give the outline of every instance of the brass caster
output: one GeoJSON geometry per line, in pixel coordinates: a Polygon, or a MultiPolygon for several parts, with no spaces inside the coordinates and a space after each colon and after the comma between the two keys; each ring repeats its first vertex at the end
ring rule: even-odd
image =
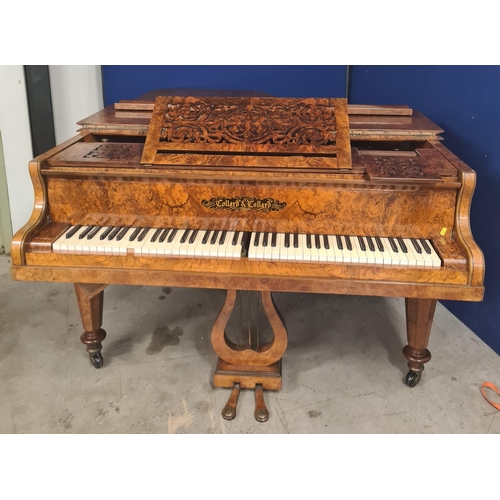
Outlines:
{"type": "Polygon", "coordinates": [[[101,368],[103,365],[103,360],[102,356],[100,352],[97,352],[93,353],[89,353],[89,356],[91,364],[97,369],[101,368]]]}
{"type": "Polygon", "coordinates": [[[416,372],[412,370],[410,370],[407,375],[405,380],[405,384],[409,387],[415,387],[420,381],[422,375],[422,371],[416,372]]]}

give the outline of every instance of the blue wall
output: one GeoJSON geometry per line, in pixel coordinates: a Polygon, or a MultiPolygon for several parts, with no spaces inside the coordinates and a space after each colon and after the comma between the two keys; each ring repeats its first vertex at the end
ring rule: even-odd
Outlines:
{"type": "Polygon", "coordinates": [[[165,88],[191,88],[249,90],[265,92],[278,97],[345,97],[346,66],[102,66],[104,101],[106,106],[124,99],[134,99],[149,91],[165,88]]]}
{"type": "Polygon", "coordinates": [[[482,303],[460,302],[444,302],[442,303],[500,355],[500,261],[498,247],[500,243],[500,66],[356,66],[352,69],[350,103],[391,104],[406,104],[422,112],[443,129],[444,145],[477,172],[477,185],[471,209],[471,225],[475,240],[483,251],[486,263],[485,298],[482,303]]]}
{"type": "MultiPolygon", "coordinates": [[[[405,104],[424,113],[444,130],[444,144],[477,172],[477,186],[472,205],[471,222],[475,239],[484,252],[486,261],[485,298],[483,303],[443,302],[449,309],[500,355],[500,261],[496,247],[500,242],[500,66],[354,66],[351,73],[349,102],[365,104],[405,104]]],[[[109,105],[122,99],[133,99],[149,91],[162,88],[181,88],[238,89],[262,91],[281,97],[345,97],[346,66],[102,66],[105,105],[109,105]]]]}

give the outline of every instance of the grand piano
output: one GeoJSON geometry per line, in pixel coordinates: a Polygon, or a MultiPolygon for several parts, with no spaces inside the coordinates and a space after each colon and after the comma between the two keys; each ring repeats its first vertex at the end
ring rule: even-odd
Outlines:
{"type": "Polygon", "coordinates": [[[273,301],[272,291],[405,297],[408,343],[403,350],[409,369],[405,383],[414,388],[431,356],[427,347],[437,300],[481,301],[484,293],[484,258],[471,233],[469,214],[476,181],[476,173],[442,144],[441,129],[422,114],[406,106],[349,105],[345,99],[294,99],[247,93],[156,91],[133,101],[121,101],[79,122],[78,135],[30,161],[29,169],[35,192],[35,205],[29,221],[15,234],[12,245],[12,277],[17,280],[74,283],[84,331],[81,337],[94,368],[103,367],[102,343],[107,334],[102,327],[104,289],[110,284],[212,288],[227,290],[226,300],[210,334],[218,358],[213,385],[232,389],[222,417],[234,419],[239,392],[243,388],[255,389],[255,419],[265,422],[269,417],[262,389],[281,390],[281,361],[287,346],[286,318],[282,318],[273,301]],[[229,317],[245,302],[244,334],[238,340],[228,332],[229,317]],[[264,341],[259,332],[259,320],[251,320],[256,312],[266,317],[272,335],[264,341]]]}

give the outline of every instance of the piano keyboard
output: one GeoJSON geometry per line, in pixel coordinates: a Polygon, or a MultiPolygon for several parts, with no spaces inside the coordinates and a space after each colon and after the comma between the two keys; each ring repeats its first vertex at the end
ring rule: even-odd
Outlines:
{"type": "Polygon", "coordinates": [[[441,261],[429,240],[412,238],[340,235],[315,235],[280,233],[228,231],[216,230],[165,228],[78,226],[72,226],[53,243],[52,248],[55,253],[90,255],[103,255],[168,256],[239,259],[245,257],[254,260],[320,262],[382,265],[390,266],[441,267],[441,261]]]}

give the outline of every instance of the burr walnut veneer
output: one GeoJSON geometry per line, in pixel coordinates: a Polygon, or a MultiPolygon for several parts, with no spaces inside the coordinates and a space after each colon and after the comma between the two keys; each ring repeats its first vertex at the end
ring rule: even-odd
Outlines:
{"type": "Polygon", "coordinates": [[[159,91],[135,101],[122,101],[82,121],[78,135],[30,162],[29,169],[35,192],[35,206],[29,222],[15,234],[12,246],[12,274],[15,280],[74,282],[85,332],[81,335],[95,367],[102,366],[101,347],[106,334],[102,328],[103,292],[108,284],[121,284],[215,288],[228,290],[226,303],[214,325],[212,341],[219,358],[214,384],[234,388],[223,415],[234,419],[239,387],[256,387],[256,419],[268,419],[261,390],[281,388],[281,359],[286,348],[286,328],[272,300],[273,291],[406,297],[408,343],[403,352],[410,370],[405,383],[415,386],[430,355],[427,347],[436,300],[483,300],[484,258],[472,236],[469,216],[476,174],[441,143],[440,128],[409,107],[347,105],[344,99],[283,99],[245,94],[239,96],[173,95],[181,92],[159,91]],[[342,262],[280,261],[248,258],[244,247],[241,258],[157,257],[127,253],[101,255],[54,252],[53,244],[69,227],[78,225],[302,234],[419,239],[428,240],[441,261],[441,266],[423,267],[342,262]],[[237,291],[254,291],[272,329],[274,341],[261,345],[238,345],[226,336],[226,326],[237,301],[237,291]]]}

